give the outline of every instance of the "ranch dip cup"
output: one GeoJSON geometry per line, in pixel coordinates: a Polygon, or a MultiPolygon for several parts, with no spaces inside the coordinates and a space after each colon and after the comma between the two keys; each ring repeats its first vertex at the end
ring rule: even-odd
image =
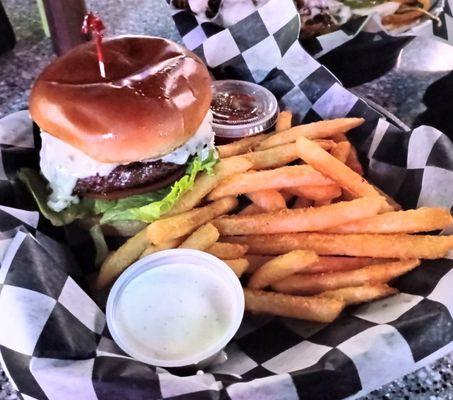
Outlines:
{"type": "Polygon", "coordinates": [[[244,314],[244,300],[243,291],[239,280],[232,270],[221,260],[202,251],[185,249],[173,249],[159,252],[143,258],[132,265],[120,276],[111,289],[107,302],[106,313],[107,324],[113,338],[120,348],[135,359],[152,365],[165,367],[204,366],[218,359],[222,350],[238,330],[244,314]]]}

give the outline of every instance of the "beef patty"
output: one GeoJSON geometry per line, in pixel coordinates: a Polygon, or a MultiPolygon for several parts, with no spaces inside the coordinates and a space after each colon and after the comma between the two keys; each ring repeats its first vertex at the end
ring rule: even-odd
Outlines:
{"type": "Polygon", "coordinates": [[[120,165],[114,169],[111,173],[105,176],[101,176],[97,175],[77,180],[74,190],[74,194],[92,198],[112,199],[116,199],[128,196],[153,191],[168,186],[172,183],[180,178],[185,174],[186,166],[158,161],[151,162],[135,162],[125,165],[120,165]]]}

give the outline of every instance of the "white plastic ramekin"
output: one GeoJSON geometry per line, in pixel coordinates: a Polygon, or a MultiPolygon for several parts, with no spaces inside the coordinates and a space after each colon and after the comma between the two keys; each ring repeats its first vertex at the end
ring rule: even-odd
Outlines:
{"type": "MultiPolygon", "coordinates": [[[[134,358],[147,364],[164,367],[203,366],[218,358],[222,350],[235,334],[240,326],[244,312],[244,300],[243,291],[239,280],[229,266],[216,257],[202,251],[185,249],[173,249],[159,252],[146,257],[138,261],[131,266],[117,279],[110,292],[107,303],[106,312],[107,325],[113,338],[122,350],[134,358]],[[162,357],[158,358],[143,351],[145,346],[138,346],[136,338],[131,338],[130,331],[124,325],[124,321],[120,322],[118,318],[118,304],[127,286],[143,273],[155,268],[168,268],[172,266],[182,264],[196,266],[204,280],[208,279],[217,280],[220,276],[224,290],[219,295],[224,296],[229,305],[230,312],[227,327],[214,343],[201,350],[194,349],[194,353],[179,359],[162,357]]],[[[185,275],[179,274],[170,282],[176,292],[185,279],[185,275]]],[[[165,298],[159,306],[165,308],[165,298]]]]}

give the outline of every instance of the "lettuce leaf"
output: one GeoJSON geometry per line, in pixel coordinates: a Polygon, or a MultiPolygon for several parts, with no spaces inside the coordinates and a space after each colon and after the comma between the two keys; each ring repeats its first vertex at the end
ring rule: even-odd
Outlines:
{"type": "Polygon", "coordinates": [[[211,151],[209,155],[206,159],[202,160],[197,156],[192,159],[188,167],[184,176],[177,181],[169,188],[143,195],[131,196],[127,198],[118,200],[111,208],[105,209],[105,205],[98,205],[99,208],[104,207],[104,213],[101,219],[101,224],[119,220],[136,220],[149,223],[154,221],[159,218],[171,209],[187,190],[192,189],[198,173],[203,171],[209,174],[213,173],[212,169],[217,162],[214,151],[211,151]]]}
{"type": "Polygon", "coordinates": [[[60,212],[56,212],[50,209],[47,204],[48,191],[46,183],[37,171],[25,168],[19,172],[19,179],[26,185],[33,196],[42,214],[56,226],[61,226],[72,222],[77,219],[98,215],[101,216],[100,224],[109,224],[120,221],[140,221],[148,223],[157,219],[170,210],[185,192],[192,189],[197,174],[201,172],[212,174],[212,170],[217,162],[216,154],[213,150],[203,161],[197,155],[190,160],[185,175],[177,181],[170,187],[152,192],[116,200],[82,199],[79,204],[73,204],[60,212]]]}
{"type": "Polygon", "coordinates": [[[37,171],[28,168],[24,168],[19,171],[18,177],[28,188],[37,204],[41,214],[55,226],[62,226],[70,223],[77,219],[83,218],[91,214],[92,206],[91,201],[82,201],[78,204],[73,204],[66,208],[60,212],[56,212],[49,208],[47,204],[48,192],[46,183],[37,171]]]}

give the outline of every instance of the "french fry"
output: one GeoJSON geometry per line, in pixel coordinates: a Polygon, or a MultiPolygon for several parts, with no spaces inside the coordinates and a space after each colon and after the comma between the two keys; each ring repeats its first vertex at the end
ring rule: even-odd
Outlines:
{"type": "Polygon", "coordinates": [[[362,219],[377,214],[381,208],[382,202],[381,198],[374,197],[357,199],[347,202],[340,202],[318,208],[286,209],[257,215],[227,216],[214,220],[213,223],[217,228],[221,235],[246,235],[296,232],[311,231],[318,231],[322,229],[321,227],[330,227],[339,225],[347,221],[352,221],[362,219]]]}
{"type": "Polygon", "coordinates": [[[252,203],[240,211],[237,215],[252,215],[259,214],[265,212],[256,204],[252,203]]]}
{"type": "Polygon", "coordinates": [[[243,257],[248,260],[249,264],[249,265],[245,273],[250,274],[254,273],[255,271],[267,262],[273,259],[275,257],[271,256],[255,255],[251,254],[247,254],[243,257]]]}
{"type": "Polygon", "coordinates": [[[301,136],[297,141],[297,145],[300,158],[313,167],[336,182],[343,188],[347,190],[357,197],[368,197],[373,196],[378,197],[382,197],[376,190],[375,188],[359,175],[353,171],[348,167],[324,150],[320,148],[317,144],[301,136]]]}
{"type": "Polygon", "coordinates": [[[351,146],[349,154],[345,164],[351,169],[359,175],[363,177],[364,173],[363,168],[358,158],[358,155],[356,149],[352,146],[351,146]]]}
{"type": "Polygon", "coordinates": [[[408,259],[400,261],[382,264],[377,264],[365,267],[355,270],[321,274],[299,275],[293,275],[272,284],[272,289],[281,293],[299,295],[314,295],[328,290],[381,283],[385,283],[417,267],[421,262],[417,259],[408,259]]]}
{"type": "Polygon", "coordinates": [[[289,129],[291,128],[292,114],[290,111],[281,111],[278,116],[276,121],[275,128],[276,132],[284,131],[289,129]]]}
{"type": "Polygon", "coordinates": [[[272,189],[263,190],[245,194],[249,199],[265,212],[273,211],[287,208],[286,207],[286,202],[284,197],[276,190],[272,189]]]}
{"type": "Polygon", "coordinates": [[[170,217],[158,220],[150,224],[147,229],[148,240],[153,244],[159,244],[165,241],[183,236],[189,234],[202,225],[214,218],[229,212],[237,206],[238,202],[236,198],[230,197],[225,197],[206,206],[198,208],[170,217]]]}
{"type": "Polygon", "coordinates": [[[335,141],[331,140],[322,139],[314,140],[315,144],[316,143],[322,148],[327,151],[331,151],[336,145],[335,141]]]}
{"type": "Polygon", "coordinates": [[[202,251],[213,245],[219,238],[219,231],[210,223],[206,223],[208,224],[203,225],[196,230],[183,242],[179,246],[179,248],[184,248],[200,250],[202,251]]]}
{"type": "Polygon", "coordinates": [[[376,186],[373,185],[376,190],[384,197],[389,205],[394,211],[398,211],[402,210],[402,209],[401,205],[396,202],[393,198],[388,195],[376,186]]]}
{"type": "Polygon", "coordinates": [[[269,261],[263,265],[252,274],[248,283],[248,287],[255,289],[262,289],[277,281],[304,270],[310,265],[318,261],[318,256],[313,251],[296,250],[275,258],[269,261]]]}
{"type": "MultiPolygon", "coordinates": [[[[385,263],[395,261],[395,259],[383,258],[359,257],[328,256],[321,256],[318,261],[308,267],[303,271],[298,273],[316,274],[352,270],[362,268],[366,266],[385,263]]],[[[256,256],[259,257],[267,257],[265,256],[256,256]]]]}
{"type": "Polygon", "coordinates": [[[222,160],[214,167],[212,176],[204,173],[197,177],[192,190],[186,192],[170,211],[165,214],[165,218],[179,214],[190,210],[197,206],[201,201],[213,188],[217,186],[219,182],[233,175],[243,173],[252,167],[252,165],[245,157],[235,157],[233,158],[222,160]]]}
{"type": "Polygon", "coordinates": [[[336,319],[344,308],[345,303],[336,299],[317,297],[301,297],[250,289],[244,289],[245,303],[245,309],[253,313],[261,313],[275,315],[285,317],[295,318],[325,323],[330,322],[336,319]]]}
{"type": "Polygon", "coordinates": [[[332,179],[327,178],[311,167],[306,165],[298,165],[296,166],[286,166],[271,170],[250,172],[238,174],[224,181],[213,190],[208,196],[208,200],[215,200],[226,196],[242,194],[260,190],[271,189],[279,189],[287,187],[306,185],[329,185],[333,183],[332,179]]]}
{"type": "Polygon", "coordinates": [[[280,146],[274,148],[270,148],[262,151],[254,151],[243,155],[246,159],[250,161],[253,165],[252,169],[259,170],[275,168],[284,166],[298,159],[299,157],[297,152],[297,148],[295,143],[291,143],[280,146]]]}
{"type": "Polygon", "coordinates": [[[366,285],[354,287],[348,287],[326,291],[317,295],[320,297],[326,297],[344,301],[346,305],[351,305],[358,304],[387,297],[398,293],[397,289],[390,287],[386,284],[376,284],[374,285],[366,285]]]}
{"type": "Polygon", "coordinates": [[[360,220],[340,225],[327,229],[326,232],[335,233],[407,233],[426,232],[445,229],[453,224],[453,219],[449,210],[438,208],[421,208],[416,210],[399,211],[389,212],[360,220]]]}
{"type": "Polygon", "coordinates": [[[314,201],[314,207],[320,207],[324,206],[329,205],[333,202],[332,201],[331,199],[328,199],[324,200],[318,200],[314,201]]]}
{"type": "MultiPolygon", "coordinates": [[[[252,162],[253,166],[251,169],[258,170],[276,168],[284,166],[298,159],[299,159],[296,143],[290,143],[260,151],[255,151],[244,154],[240,156],[245,158],[252,162]]],[[[336,145],[334,141],[321,140],[317,142],[323,149],[328,150],[332,149],[336,145]]]]}
{"type": "Polygon", "coordinates": [[[331,137],[332,140],[336,143],[342,142],[344,141],[348,141],[346,134],[342,133],[340,133],[331,137]]]}
{"type": "Polygon", "coordinates": [[[224,159],[246,153],[252,149],[256,145],[263,140],[269,136],[268,134],[259,134],[261,135],[250,136],[234,142],[224,145],[216,146],[219,153],[219,158],[224,159]]]}
{"type": "Polygon", "coordinates": [[[247,269],[249,265],[247,259],[243,258],[239,258],[235,259],[224,259],[223,261],[233,270],[236,275],[240,278],[247,269]]]}
{"type": "Polygon", "coordinates": [[[96,282],[97,288],[105,288],[110,284],[128,267],[139,258],[142,253],[147,247],[149,244],[147,237],[147,227],[129,239],[112,254],[107,258],[101,266],[96,282]]]}
{"type": "Polygon", "coordinates": [[[221,259],[228,260],[234,259],[241,258],[245,255],[248,249],[248,246],[244,245],[229,243],[220,242],[216,242],[206,249],[205,251],[221,259]]]}
{"type": "Polygon", "coordinates": [[[286,131],[275,134],[261,142],[256,148],[256,150],[262,150],[284,144],[294,142],[300,137],[304,137],[310,139],[322,139],[331,137],[339,133],[344,133],[360,125],[364,122],[364,118],[341,118],[337,119],[316,122],[308,124],[296,126],[286,131]]]}
{"type": "Polygon", "coordinates": [[[332,150],[331,155],[337,159],[344,164],[345,164],[348,158],[351,148],[351,144],[347,141],[342,141],[344,142],[339,142],[332,150]]]}
{"type": "Polygon", "coordinates": [[[322,201],[329,200],[340,197],[342,193],[341,188],[336,184],[331,184],[333,185],[315,186],[305,185],[303,186],[286,188],[287,191],[304,198],[317,201],[322,201]]]}
{"type": "Polygon", "coordinates": [[[312,233],[290,233],[286,234],[245,236],[226,236],[222,239],[229,242],[249,245],[249,254],[276,255],[283,254],[293,250],[313,250],[319,255],[338,255],[362,257],[390,258],[407,259],[411,258],[432,259],[443,258],[453,247],[453,236],[408,235],[404,234],[346,234],[312,233]]]}
{"type": "Polygon", "coordinates": [[[159,251],[176,248],[184,241],[185,237],[179,237],[181,238],[177,238],[166,241],[157,245],[149,244],[148,246],[143,252],[140,256],[140,259],[148,255],[153,254],[159,251]]]}

